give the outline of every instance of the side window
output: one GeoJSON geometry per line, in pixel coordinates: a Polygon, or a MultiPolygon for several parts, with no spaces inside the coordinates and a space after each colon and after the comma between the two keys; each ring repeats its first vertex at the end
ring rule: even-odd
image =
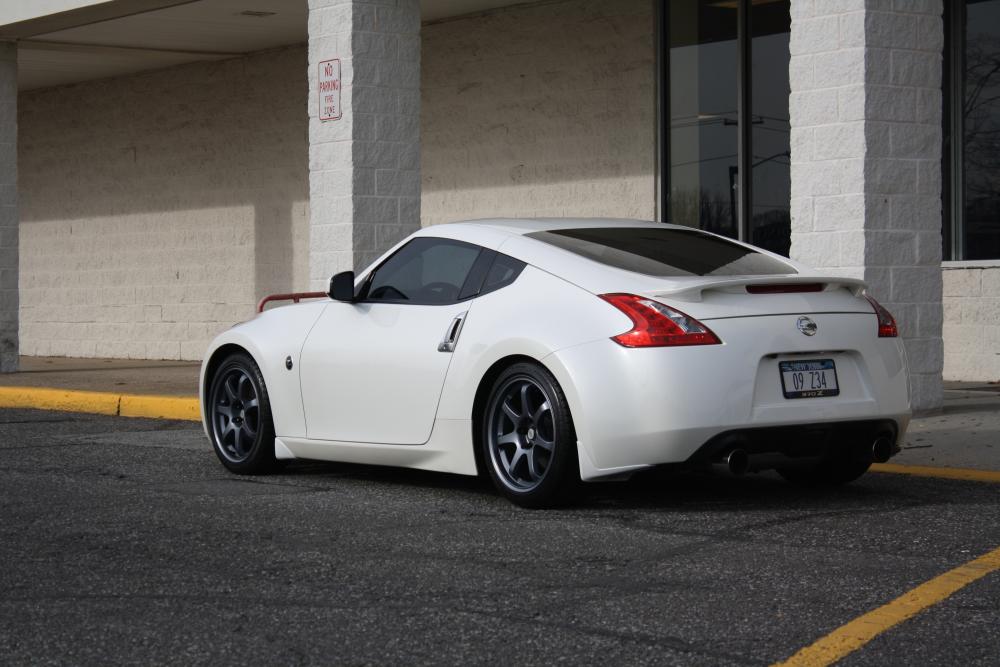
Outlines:
{"type": "Polygon", "coordinates": [[[446,304],[458,301],[463,286],[482,249],[477,246],[453,240],[425,237],[420,237],[409,242],[378,267],[369,281],[365,299],[369,301],[379,301],[421,304],[446,304]]]}
{"type": "Polygon", "coordinates": [[[514,282],[525,266],[525,263],[511,257],[498,253],[488,273],[481,289],[480,294],[485,294],[502,288],[514,282]]]}

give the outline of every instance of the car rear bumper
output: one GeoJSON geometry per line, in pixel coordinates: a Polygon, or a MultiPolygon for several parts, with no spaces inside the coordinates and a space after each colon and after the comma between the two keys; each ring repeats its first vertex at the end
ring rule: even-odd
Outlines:
{"type": "Polygon", "coordinates": [[[885,455],[890,456],[899,453],[899,424],[891,419],[814,423],[735,429],[718,434],[699,447],[684,463],[691,467],[704,467],[726,461],[728,455],[735,450],[744,452],[749,458],[748,468],[752,471],[783,466],[801,460],[823,459],[836,454],[845,454],[854,459],[871,461],[878,460],[878,455],[874,453],[874,444],[882,439],[887,445],[885,455]]]}
{"type": "Polygon", "coordinates": [[[788,328],[797,335],[763,335],[748,321],[714,321],[709,324],[723,340],[723,344],[680,348],[628,349],[606,339],[558,351],[543,360],[561,383],[572,411],[580,450],[581,474],[584,479],[618,476],[643,467],[697,460],[696,453],[716,438],[731,432],[751,432],[765,436],[767,428],[845,425],[823,436],[834,439],[827,446],[858,447],[857,439],[868,440],[868,434],[854,432],[847,423],[883,421],[892,424],[894,448],[905,433],[910,417],[907,374],[900,340],[875,338],[874,333],[857,341],[855,317],[864,317],[866,324],[873,324],[871,315],[843,316],[823,319],[820,329],[826,334],[807,339],[794,330],[794,316],[788,328]],[[782,393],[778,365],[784,359],[835,358],[841,392],[837,397],[786,399],[782,393]]]}

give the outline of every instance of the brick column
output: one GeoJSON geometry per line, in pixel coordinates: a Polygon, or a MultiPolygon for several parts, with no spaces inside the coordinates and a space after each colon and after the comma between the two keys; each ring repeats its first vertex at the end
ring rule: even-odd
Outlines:
{"type": "Polygon", "coordinates": [[[14,42],[0,42],[0,372],[12,372],[17,370],[19,345],[18,338],[18,254],[19,220],[17,201],[17,48],[14,42]]]}
{"type": "Polygon", "coordinates": [[[911,371],[911,399],[914,409],[930,409],[942,405],[941,136],[941,69],[943,44],[942,1],[847,0],[840,2],[792,0],[790,81],[792,257],[815,267],[867,280],[873,295],[896,315],[906,347],[911,371]]]}
{"type": "MultiPolygon", "coordinates": [[[[352,268],[359,271],[393,243],[420,227],[420,9],[418,0],[309,0],[309,66],[310,278],[313,289],[324,289],[331,274],[352,268]],[[320,64],[338,58],[341,76],[340,104],[339,119],[321,120],[320,64]]],[[[335,91],[326,75],[324,95],[335,91]]]]}

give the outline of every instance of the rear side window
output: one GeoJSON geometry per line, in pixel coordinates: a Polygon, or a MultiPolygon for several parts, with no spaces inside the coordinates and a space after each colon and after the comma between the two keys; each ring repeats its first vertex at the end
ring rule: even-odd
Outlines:
{"type": "Polygon", "coordinates": [[[500,289],[514,282],[525,266],[525,263],[511,257],[498,253],[490,268],[479,294],[483,294],[500,289]]]}
{"type": "Polygon", "coordinates": [[[632,272],[661,277],[796,274],[797,270],[782,261],[730,241],[693,230],[666,228],[609,227],[604,228],[570,229],[530,233],[526,236],[551,244],[602,264],[632,272]]]}

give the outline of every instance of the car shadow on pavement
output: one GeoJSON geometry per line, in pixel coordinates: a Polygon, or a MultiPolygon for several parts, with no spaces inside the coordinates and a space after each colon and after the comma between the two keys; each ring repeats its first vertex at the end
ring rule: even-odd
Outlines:
{"type": "MultiPolygon", "coordinates": [[[[678,509],[708,511],[763,511],[792,508],[818,510],[863,510],[865,506],[877,505],[883,508],[888,504],[903,507],[924,504],[930,500],[896,483],[873,483],[871,473],[851,484],[840,486],[807,487],[786,482],[773,473],[751,474],[738,478],[704,472],[653,469],[637,474],[629,480],[581,484],[575,496],[563,509],[580,511],[605,510],[614,508],[630,510],[678,509]]],[[[342,482],[374,484],[397,489],[429,490],[446,493],[455,492],[466,499],[470,496],[504,505],[508,502],[498,494],[486,478],[390,467],[356,464],[298,461],[288,464],[281,476],[314,486],[335,485],[342,482]]]]}

